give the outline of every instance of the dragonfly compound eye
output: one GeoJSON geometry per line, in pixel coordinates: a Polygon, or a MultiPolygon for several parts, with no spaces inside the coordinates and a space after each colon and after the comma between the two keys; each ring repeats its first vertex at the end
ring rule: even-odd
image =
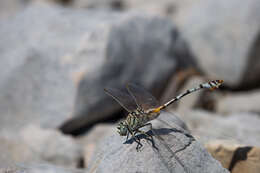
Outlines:
{"type": "Polygon", "coordinates": [[[122,136],[126,136],[127,134],[127,129],[123,123],[119,123],[117,127],[118,131],[117,132],[122,136]]]}

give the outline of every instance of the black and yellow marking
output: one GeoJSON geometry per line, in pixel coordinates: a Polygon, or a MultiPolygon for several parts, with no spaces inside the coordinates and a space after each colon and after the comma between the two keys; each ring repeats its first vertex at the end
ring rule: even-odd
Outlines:
{"type": "Polygon", "coordinates": [[[202,89],[206,88],[207,89],[213,90],[219,87],[223,82],[223,80],[216,80],[212,81],[205,83],[199,85],[199,86],[186,90],[187,91],[177,96],[163,105],[159,107],[154,109],[153,111],[152,109],[152,112],[159,113],[161,110],[166,108],[166,107],[179,100],[183,97],[189,94],[199,90],[202,89]]]}

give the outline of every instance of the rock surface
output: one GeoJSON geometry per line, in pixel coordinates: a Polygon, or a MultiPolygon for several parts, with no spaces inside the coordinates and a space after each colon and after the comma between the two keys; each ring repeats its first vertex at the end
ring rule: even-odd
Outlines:
{"type": "Polygon", "coordinates": [[[260,160],[260,148],[258,147],[246,146],[237,145],[237,144],[228,143],[221,141],[212,141],[209,143],[205,145],[207,149],[215,159],[219,160],[223,166],[223,167],[228,168],[230,172],[235,173],[246,173],[244,172],[251,173],[258,173],[260,169],[260,164],[259,166],[260,160]]]}
{"type": "Polygon", "coordinates": [[[137,16],[127,18],[114,26],[111,30],[106,54],[107,60],[101,70],[96,71],[96,75],[94,76],[85,75],[80,82],[76,100],[74,117],[60,128],[65,133],[74,133],[76,130],[106,118],[110,115],[122,109],[119,105],[103,92],[104,88],[109,87],[123,88],[128,82],[137,83],[145,88],[152,90],[152,86],[154,86],[155,93],[159,93],[164,87],[167,80],[177,68],[182,68],[193,65],[193,61],[187,54],[183,54],[188,49],[179,35],[174,25],[169,20],[161,18],[145,16],[141,17],[137,15],[137,16]]]}
{"type": "Polygon", "coordinates": [[[16,163],[23,163],[38,162],[42,161],[42,159],[36,155],[34,155],[31,149],[22,139],[19,135],[13,133],[7,132],[1,132],[0,137],[0,168],[5,168],[9,166],[13,165],[16,163]]]}
{"type": "Polygon", "coordinates": [[[72,0],[71,5],[73,6],[71,7],[82,8],[91,8],[108,9],[114,9],[121,10],[119,9],[124,8],[124,1],[120,0],[72,0]]]}
{"type": "Polygon", "coordinates": [[[228,1],[224,0],[214,1],[216,0],[202,0],[190,8],[180,11],[175,21],[184,37],[187,41],[201,68],[209,77],[223,79],[226,85],[234,88],[254,86],[259,84],[260,78],[260,73],[259,44],[260,14],[259,16],[260,6],[258,0],[250,0],[246,1],[232,0],[228,1]],[[238,9],[242,9],[238,13],[234,12],[238,9]]]}
{"type": "Polygon", "coordinates": [[[78,166],[79,162],[82,157],[82,150],[81,148],[72,137],[63,135],[59,131],[50,129],[43,129],[33,125],[29,125],[29,126],[25,128],[21,131],[21,135],[23,140],[29,147],[33,152],[33,155],[35,155],[47,162],[57,165],[74,168],[78,166]]]}
{"type": "Polygon", "coordinates": [[[19,164],[8,167],[0,168],[0,173],[55,173],[84,173],[85,171],[77,169],[70,169],[66,168],[58,167],[54,165],[46,164],[19,164]]]}
{"type": "Polygon", "coordinates": [[[216,111],[223,114],[228,114],[234,112],[251,112],[260,113],[260,109],[259,105],[260,101],[260,90],[256,90],[254,91],[243,92],[235,93],[227,93],[221,97],[218,98],[216,103],[216,111]]]}
{"type": "Polygon", "coordinates": [[[0,160],[0,168],[14,165],[17,163],[27,164],[38,163],[46,163],[58,165],[66,167],[75,168],[79,165],[80,159],[82,158],[83,154],[81,146],[71,137],[63,135],[58,130],[45,129],[38,127],[34,125],[29,125],[20,131],[19,133],[5,132],[2,131],[0,135],[0,153],[1,151],[0,160]]]}
{"type": "Polygon", "coordinates": [[[258,114],[242,112],[244,113],[234,113],[227,116],[221,116],[221,114],[217,114],[204,111],[200,110],[189,110],[191,111],[186,110],[186,112],[179,113],[182,119],[186,122],[188,127],[189,127],[191,132],[195,137],[197,139],[202,143],[207,143],[208,141],[218,139],[232,141],[236,142],[240,144],[251,146],[260,146],[260,135],[259,137],[260,130],[259,126],[260,120],[258,114]]]}
{"type": "Polygon", "coordinates": [[[100,144],[97,150],[98,151],[91,163],[91,168],[88,169],[88,172],[120,172],[124,173],[129,172],[180,172],[194,172],[192,173],[215,172],[229,172],[221,166],[219,162],[212,158],[208,152],[195,140],[187,134],[187,131],[180,127],[174,116],[164,113],[160,115],[160,119],[168,123],[164,124],[160,121],[156,120],[152,122],[155,133],[158,134],[163,138],[164,142],[154,136],[154,147],[152,146],[151,141],[148,141],[143,138],[141,139],[143,146],[140,152],[136,152],[136,143],[130,139],[124,144],[125,139],[116,134],[113,135],[105,139],[103,143],[100,144]],[[174,129],[166,124],[176,125],[174,129]],[[169,148],[165,147],[169,145],[169,148]]]}
{"type": "Polygon", "coordinates": [[[22,128],[28,123],[32,123],[39,124],[44,127],[54,128],[59,126],[73,114],[75,100],[75,96],[77,92],[78,82],[83,74],[91,75],[92,70],[97,70],[102,63],[105,57],[105,49],[107,45],[109,26],[120,18],[117,14],[110,12],[101,12],[74,10],[53,6],[49,6],[41,4],[36,4],[30,6],[10,20],[0,21],[0,35],[1,39],[0,48],[1,61],[0,66],[1,71],[0,76],[0,115],[0,130],[5,129],[16,131],[22,128]]]}
{"type": "Polygon", "coordinates": [[[84,163],[84,167],[87,168],[90,166],[89,163],[95,153],[96,148],[100,141],[102,141],[104,137],[108,135],[108,134],[115,133],[116,131],[116,125],[114,124],[99,124],[101,125],[97,125],[92,129],[85,135],[77,138],[77,142],[82,146],[83,146],[83,153],[84,163]]]}
{"type": "Polygon", "coordinates": [[[0,20],[4,19],[8,18],[7,19],[13,16],[26,7],[27,4],[25,0],[4,0],[0,1],[0,20]]]}

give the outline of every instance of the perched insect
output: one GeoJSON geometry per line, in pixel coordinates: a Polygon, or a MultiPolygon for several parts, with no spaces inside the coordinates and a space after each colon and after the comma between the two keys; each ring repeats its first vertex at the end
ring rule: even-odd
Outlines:
{"type": "Polygon", "coordinates": [[[207,89],[213,90],[219,87],[223,82],[223,80],[216,80],[208,82],[198,85],[198,86],[188,90],[172,99],[163,105],[159,106],[157,101],[151,94],[141,87],[134,84],[128,84],[127,87],[128,93],[116,89],[110,88],[105,89],[105,92],[116,100],[128,113],[126,119],[120,122],[117,127],[118,133],[122,136],[127,136],[125,140],[128,140],[130,134],[137,144],[138,144],[136,148],[138,150],[142,145],[139,138],[138,139],[137,134],[142,134],[153,139],[152,135],[151,135],[144,131],[140,130],[142,127],[149,126],[150,130],[152,130],[152,125],[150,121],[157,118],[160,114],[160,111],[164,109],[168,106],[177,101],[183,97],[191,93],[204,88],[207,89]]]}

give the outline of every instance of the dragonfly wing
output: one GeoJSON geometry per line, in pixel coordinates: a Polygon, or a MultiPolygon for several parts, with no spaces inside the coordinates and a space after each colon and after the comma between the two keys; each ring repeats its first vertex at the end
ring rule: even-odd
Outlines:
{"type": "Polygon", "coordinates": [[[143,88],[142,87],[132,83],[128,83],[127,85],[127,89],[128,91],[133,97],[137,105],[145,110],[158,107],[159,105],[159,103],[155,97],[143,88]]]}
{"type": "Polygon", "coordinates": [[[183,126],[183,121],[178,118],[178,116],[172,113],[162,111],[161,117],[156,118],[153,123],[154,127],[151,131],[154,137],[154,143],[152,144],[148,141],[147,141],[160,158],[167,168],[172,168],[177,166],[176,163],[181,167],[183,173],[184,172],[191,172],[189,171],[187,166],[181,158],[177,155],[180,151],[181,154],[185,149],[191,145],[192,145],[193,141],[195,140],[186,127],[187,126],[183,126]]]}
{"type": "Polygon", "coordinates": [[[137,106],[135,101],[133,97],[126,92],[128,91],[119,90],[121,89],[111,88],[105,88],[104,91],[119,103],[123,108],[129,112],[131,112],[137,109],[137,106]]]}
{"type": "Polygon", "coordinates": [[[158,134],[156,129],[152,129],[153,137],[155,137],[155,139],[153,142],[156,144],[151,144],[148,140],[147,142],[153,149],[161,159],[163,163],[166,167],[167,168],[172,168],[177,166],[175,165],[174,165],[176,162],[180,165],[185,173],[189,173],[189,171],[186,166],[185,166],[183,162],[176,154],[179,151],[174,151],[170,148],[165,140],[158,134]],[[173,158],[177,161],[175,162],[171,162],[172,158],[173,158]]]}

